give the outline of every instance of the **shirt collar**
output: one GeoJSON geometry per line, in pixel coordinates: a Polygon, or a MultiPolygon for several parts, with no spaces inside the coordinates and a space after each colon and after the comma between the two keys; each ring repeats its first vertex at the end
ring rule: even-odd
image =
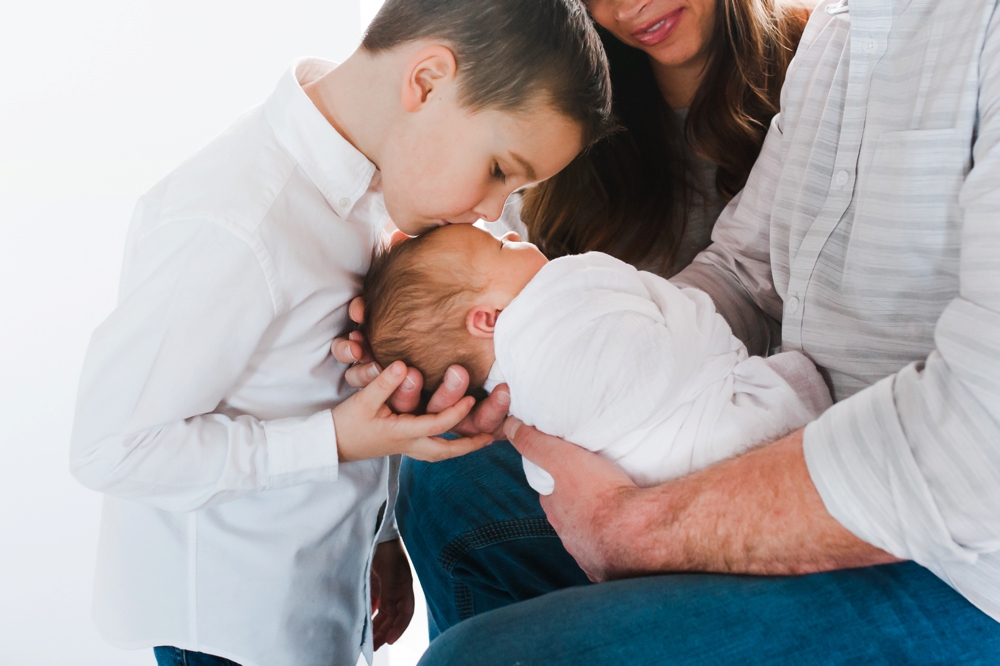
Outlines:
{"type": "Polygon", "coordinates": [[[303,58],[293,62],[265,103],[264,113],[279,142],[292,156],[317,187],[338,215],[346,217],[359,199],[368,189],[377,173],[375,165],[339,133],[325,118],[302,89],[302,85],[315,80],[335,68],[336,63],[313,58],[303,58]]]}

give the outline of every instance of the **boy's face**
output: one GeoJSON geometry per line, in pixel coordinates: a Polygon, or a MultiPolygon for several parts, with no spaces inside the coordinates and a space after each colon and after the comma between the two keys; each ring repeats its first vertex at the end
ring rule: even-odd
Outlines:
{"type": "Polygon", "coordinates": [[[387,141],[380,165],[384,197],[389,215],[400,230],[409,235],[416,235],[431,228],[447,224],[470,224],[481,218],[492,222],[498,218],[509,195],[517,189],[545,180],[562,170],[582,149],[580,126],[546,104],[536,104],[522,112],[505,112],[489,109],[473,112],[459,105],[453,88],[428,103],[419,113],[410,114],[404,126],[387,141]]]}

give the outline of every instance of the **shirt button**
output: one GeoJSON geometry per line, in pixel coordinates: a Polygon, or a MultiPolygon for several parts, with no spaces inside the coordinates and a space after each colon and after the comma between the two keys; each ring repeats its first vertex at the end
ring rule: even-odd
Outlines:
{"type": "Polygon", "coordinates": [[[350,207],[351,203],[350,199],[346,197],[342,197],[338,202],[340,207],[344,209],[348,209],[350,207]]]}
{"type": "Polygon", "coordinates": [[[847,171],[843,170],[838,172],[835,179],[836,184],[841,187],[847,183],[849,179],[849,175],[847,171]]]}
{"type": "Polygon", "coordinates": [[[863,42],[863,49],[865,53],[869,54],[873,53],[876,49],[877,45],[876,40],[872,38],[869,38],[863,42]]]}
{"type": "Polygon", "coordinates": [[[788,314],[794,314],[797,312],[800,303],[798,297],[792,296],[786,303],[786,310],[788,314]]]}

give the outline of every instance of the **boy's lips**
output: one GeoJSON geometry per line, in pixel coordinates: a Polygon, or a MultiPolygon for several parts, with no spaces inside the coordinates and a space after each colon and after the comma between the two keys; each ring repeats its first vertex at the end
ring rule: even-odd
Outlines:
{"type": "Polygon", "coordinates": [[[660,17],[644,25],[632,33],[633,36],[637,41],[646,46],[654,46],[664,41],[673,31],[679,23],[683,11],[682,7],[660,17]]]}

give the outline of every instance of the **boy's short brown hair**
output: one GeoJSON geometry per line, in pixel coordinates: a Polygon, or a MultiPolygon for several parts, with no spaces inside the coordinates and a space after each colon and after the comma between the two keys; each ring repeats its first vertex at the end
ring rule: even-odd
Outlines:
{"type": "Polygon", "coordinates": [[[393,246],[376,248],[371,264],[364,281],[365,317],[360,329],[367,339],[376,362],[383,368],[399,359],[423,373],[425,392],[433,392],[441,383],[448,367],[455,363],[464,366],[473,378],[482,373],[470,342],[465,320],[473,298],[487,286],[482,277],[475,274],[465,256],[438,246],[435,229],[417,237],[408,239],[393,246]]]}
{"type": "Polygon", "coordinates": [[[373,55],[419,39],[439,39],[449,44],[455,54],[459,70],[460,102],[469,109],[523,110],[540,96],[563,114],[579,123],[583,131],[583,145],[588,146],[611,131],[611,87],[608,66],[601,42],[581,0],[387,0],[367,29],[361,47],[373,55]]]}

